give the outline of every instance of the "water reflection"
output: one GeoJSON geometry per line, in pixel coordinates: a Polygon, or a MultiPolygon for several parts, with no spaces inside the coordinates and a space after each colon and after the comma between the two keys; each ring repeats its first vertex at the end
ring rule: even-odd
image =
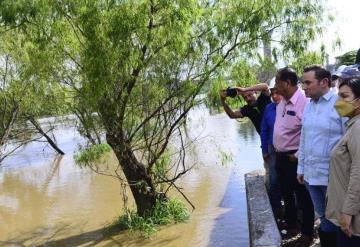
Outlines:
{"type": "Polygon", "coordinates": [[[257,144],[257,140],[259,137],[259,136],[250,120],[246,119],[245,120],[241,120],[241,124],[240,124],[238,129],[238,133],[240,136],[241,140],[238,140],[244,142],[244,144],[248,145],[252,145],[257,144]]]}
{"type": "Polygon", "coordinates": [[[226,191],[224,196],[219,206],[221,208],[227,209],[226,211],[215,219],[216,223],[212,230],[209,245],[210,246],[218,247],[223,246],[227,247],[230,246],[248,246],[249,244],[248,240],[245,235],[248,231],[248,227],[243,218],[247,215],[246,205],[246,201],[244,199],[246,196],[244,188],[241,184],[240,178],[233,172],[229,179],[226,191]],[[229,233],[234,233],[238,232],[243,234],[234,234],[230,235],[229,233]],[[234,231],[233,227],[237,227],[240,228],[234,231]]]}
{"type": "MultiPolygon", "coordinates": [[[[6,161],[6,165],[0,168],[0,246],[16,245],[21,246],[87,246],[92,245],[105,246],[248,246],[246,202],[243,174],[262,166],[259,138],[250,122],[238,122],[228,119],[225,114],[210,115],[201,107],[191,112],[188,124],[188,137],[198,139],[186,157],[189,164],[196,164],[195,168],[185,177],[180,180],[178,185],[195,205],[197,209],[192,213],[190,222],[163,227],[150,239],[141,239],[134,237],[132,232],[122,232],[115,228],[104,231],[104,227],[108,226],[122,211],[122,205],[119,182],[114,179],[96,174],[90,171],[78,168],[73,161],[72,154],[76,149],[78,144],[85,141],[75,133],[75,128],[57,126],[56,133],[59,146],[68,153],[62,158],[56,157],[50,148],[45,147],[45,154],[41,153],[44,146],[32,144],[25,147],[21,153],[6,161]],[[219,150],[231,156],[231,162],[223,164],[219,150]]],[[[117,163],[113,156],[108,159],[109,164],[117,163]]],[[[171,195],[182,198],[175,190],[171,195]]]]}
{"type": "Polygon", "coordinates": [[[231,141],[236,149],[233,159],[233,164],[231,174],[228,180],[226,191],[219,206],[225,210],[225,212],[216,218],[216,223],[211,233],[211,238],[208,246],[224,246],[228,247],[237,246],[249,246],[248,233],[246,195],[244,178],[244,174],[250,171],[261,168],[262,164],[260,145],[260,139],[255,129],[250,121],[240,121],[240,123],[235,127],[236,133],[231,141]]]}

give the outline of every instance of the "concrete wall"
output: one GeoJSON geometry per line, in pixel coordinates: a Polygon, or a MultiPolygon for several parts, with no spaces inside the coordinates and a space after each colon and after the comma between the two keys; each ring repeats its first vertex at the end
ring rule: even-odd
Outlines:
{"type": "Polygon", "coordinates": [[[281,237],[276,224],[272,211],[270,203],[264,182],[264,171],[254,171],[245,175],[246,192],[247,202],[247,206],[249,227],[250,247],[274,247],[281,246],[281,237]]]}

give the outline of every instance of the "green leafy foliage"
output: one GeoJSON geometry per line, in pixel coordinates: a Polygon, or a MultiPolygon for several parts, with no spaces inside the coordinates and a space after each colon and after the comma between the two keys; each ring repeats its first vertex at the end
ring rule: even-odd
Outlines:
{"type": "Polygon", "coordinates": [[[219,150],[219,155],[218,155],[220,162],[222,166],[226,166],[228,164],[232,161],[233,161],[233,155],[230,153],[224,152],[223,150],[219,150]]]}
{"type": "MultiPolygon", "coordinates": [[[[166,178],[171,169],[170,170],[171,161],[170,156],[168,151],[167,151],[158,159],[153,167],[151,174],[154,180],[154,181],[158,181],[162,180],[166,178]]],[[[158,185],[158,191],[163,192],[166,184],[160,183],[158,185]]]]}
{"type": "MultiPolygon", "coordinates": [[[[201,102],[198,96],[209,82],[218,81],[211,90],[213,94],[230,74],[235,85],[247,86],[255,82],[257,71],[252,69],[262,43],[270,40],[269,33],[274,33],[280,48],[273,54],[279,57],[293,57],[301,54],[321,30],[322,6],[319,1],[297,0],[228,0],[208,1],[186,0],[167,1],[161,0],[126,1],[82,0],[45,1],[41,0],[5,0],[0,2],[0,30],[8,34],[7,43],[17,68],[13,81],[18,95],[21,91],[16,88],[28,87],[34,96],[40,96],[25,101],[27,106],[34,105],[35,113],[40,114],[44,102],[51,102],[40,97],[54,94],[56,99],[71,97],[70,102],[66,102],[72,113],[86,113],[84,124],[84,135],[88,138],[96,139],[93,134],[99,128],[106,132],[107,141],[114,151],[124,172],[139,174],[125,174],[138,179],[130,184],[146,183],[144,191],[131,190],[142,213],[155,202],[157,178],[149,175],[157,163],[161,167],[161,161],[171,138],[179,134],[190,110],[201,102]],[[145,201],[146,207],[138,204],[145,201]],[[94,117],[94,121],[87,119],[94,117]]],[[[176,172],[183,175],[188,170],[184,167],[176,172]]],[[[93,157],[90,151],[89,160],[93,157]]]]}
{"type": "Polygon", "coordinates": [[[357,50],[353,50],[355,51],[351,51],[347,52],[340,56],[336,57],[336,61],[337,65],[351,65],[355,63],[356,58],[357,50]]]}
{"type": "Polygon", "coordinates": [[[85,166],[90,163],[93,163],[99,160],[105,154],[111,151],[111,147],[107,144],[105,143],[101,143],[103,144],[93,145],[88,148],[84,150],[80,151],[80,153],[74,155],[74,158],[75,162],[81,166],[85,166]]]}
{"type": "MultiPolygon", "coordinates": [[[[219,94],[220,90],[225,90],[226,88],[234,86],[235,85],[230,85],[226,82],[223,80],[219,79],[215,80],[210,83],[210,87],[208,92],[207,93],[205,101],[206,104],[209,108],[221,111],[224,109],[221,106],[220,98],[219,94]]],[[[227,98],[226,100],[229,106],[235,109],[235,108],[239,108],[245,104],[245,101],[239,96],[238,96],[234,98],[227,98]]]]}
{"type": "Polygon", "coordinates": [[[297,57],[296,59],[292,61],[291,66],[291,67],[295,69],[295,70],[298,74],[302,74],[305,67],[310,65],[319,64],[319,65],[323,64],[324,60],[324,58],[320,53],[316,52],[307,52],[297,57]]]}
{"type": "Polygon", "coordinates": [[[178,223],[186,221],[190,215],[188,210],[182,202],[176,199],[171,199],[167,200],[157,200],[153,209],[146,213],[143,217],[139,216],[136,212],[129,212],[129,213],[119,217],[117,221],[114,224],[118,226],[122,229],[128,229],[132,231],[139,231],[141,235],[147,238],[157,231],[156,226],[159,225],[165,225],[174,223],[178,223]]]}
{"type": "MultiPolygon", "coordinates": [[[[246,87],[255,84],[257,81],[257,72],[255,67],[249,65],[245,60],[241,60],[232,66],[229,77],[225,79],[224,77],[220,76],[212,80],[209,87],[207,92],[206,103],[208,107],[212,107],[217,108],[221,106],[219,94],[220,90],[224,90],[229,87],[239,86],[240,87],[246,87]]],[[[239,108],[244,105],[244,100],[240,97],[236,97],[234,98],[227,98],[227,101],[230,107],[235,108],[239,108]]]]}

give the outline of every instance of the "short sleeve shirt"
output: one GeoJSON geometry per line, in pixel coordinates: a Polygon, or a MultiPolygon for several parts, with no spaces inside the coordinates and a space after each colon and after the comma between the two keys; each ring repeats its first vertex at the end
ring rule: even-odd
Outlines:
{"type": "Polygon", "coordinates": [[[266,96],[265,94],[261,93],[257,99],[255,104],[253,106],[247,105],[243,106],[240,110],[241,114],[245,117],[249,117],[249,118],[253,124],[259,134],[260,134],[260,128],[261,122],[265,108],[270,102],[271,104],[271,100],[270,96],[266,96]]]}

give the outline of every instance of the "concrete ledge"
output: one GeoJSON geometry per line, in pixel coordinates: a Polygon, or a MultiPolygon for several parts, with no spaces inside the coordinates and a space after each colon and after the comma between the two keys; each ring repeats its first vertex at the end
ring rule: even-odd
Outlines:
{"type": "Polygon", "coordinates": [[[281,237],[276,224],[272,211],[270,203],[265,186],[264,181],[264,171],[260,170],[245,174],[246,193],[247,201],[247,207],[249,228],[250,246],[253,247],[276,247],[281,246],[281,237]]]}

